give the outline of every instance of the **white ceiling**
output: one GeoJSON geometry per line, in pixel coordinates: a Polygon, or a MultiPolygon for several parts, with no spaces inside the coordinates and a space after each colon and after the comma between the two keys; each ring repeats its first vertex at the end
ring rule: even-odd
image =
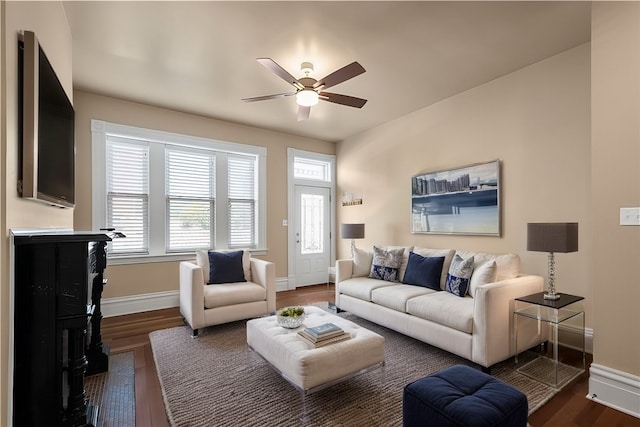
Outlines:
{"type": "Polygon", "coordinates": [[[590,3],[569,1],[497,2],[364,2],[271,2],[159,1],[125,2],[70,1],[64,3],[73,39],[73,85],[77,89],[219,119],[332,141],[338,141],[484,83],[590,40],[590,3]],[[322,101],[312,109],[310,119],[301,123],[296,120],[297,106],[293,97],[250,103],[241,102],[242,98],[293,91],[292,87],[255,61],[259,57],[270,57],[296,77],[302,77],[299,64],[312,61],[318,79],[355,60],[364,66],[366,73],[334,87],[329,91],[369,99],[361,110],[322,101]]]}

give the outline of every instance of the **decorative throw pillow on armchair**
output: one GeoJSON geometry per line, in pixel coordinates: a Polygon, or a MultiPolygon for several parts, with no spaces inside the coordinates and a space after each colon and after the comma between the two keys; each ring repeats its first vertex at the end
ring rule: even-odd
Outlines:
{"type": "Polygon", "coordinates": [[[251,281],[250,257],[250,251],[246,249],[242,250],[222,250],[218,251],[210,250],[200,250],[196,251],[196,264],[203,269],[203,275],[205,283],[209,283],[210,279],[210,262],[209,253],[211,252],[226,253],[242,251],[242,265],[244,276],[244,281],[251,281]]]}
{"type": "Polygon", "coordinates": [[[243,255],[243,250],[227,252],[208,251],[210,274],[209,272],[208,284],[216,284],[242,282],[246,281],[244,274],[242,261],[243,255]]]}

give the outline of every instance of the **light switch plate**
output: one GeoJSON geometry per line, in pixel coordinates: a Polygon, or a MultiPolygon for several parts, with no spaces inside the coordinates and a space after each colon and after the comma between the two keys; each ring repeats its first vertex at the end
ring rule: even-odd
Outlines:
{"type": "Polygon", "coordinates": [[[632,208],[620,208],[620,225],[633,226],[640,226],[640,207],[636,207],[632,208]]]}
{"type": "Polygon", "coordinates": [[[282,225],[285,227],[289,226],[288,225],[288,221],[287,219],[283,219],[282,221],[282,225]]]}

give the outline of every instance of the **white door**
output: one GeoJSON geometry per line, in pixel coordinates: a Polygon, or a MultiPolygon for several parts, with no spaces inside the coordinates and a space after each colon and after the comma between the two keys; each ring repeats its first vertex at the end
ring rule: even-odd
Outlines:
{"type": "Polygon", "coordinates": [[[296,287],[301,286],[326,283],[328,279],[328,270],[330,262],[331,247],[330,240],[330,188],[295,185],[295,192],[295,278],[296,287]]]}

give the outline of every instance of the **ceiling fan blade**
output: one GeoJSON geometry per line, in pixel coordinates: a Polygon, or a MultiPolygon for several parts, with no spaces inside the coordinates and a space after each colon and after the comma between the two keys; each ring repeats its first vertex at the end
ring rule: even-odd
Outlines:
{"type": "Polygon", "coordinates": [[[308,119],[310,115],[311,107],[309,107],[299,106],[298,111],[297,121],[304,121],[308,119]]]}
{"type": "Polygon", "coordinates": [[[319,95],[320,99],[330,102],[348,106],[358,108],[362,108],[366,104],[367,100],[365,99],[340,94],[325,92],[320,92],[319,95]]]}
{"type": "Polygon", "coordinates": [[[357,76],[367,71],[357,62],[355,61],[350,64],[341,68],[341,69],[335,71],[322,79],[318,80],[313,86],[314,88],[323,87],[323,89],[331,87],[357,76]]]}
{"type": "Polygon", "coordinates": [[[261,64],[270,70],[281,78],[294,86],[299,89],[303,89],[305,87],[299,81],[278,64],[270,58],[257,58],[256,60],[261,64]]]}
{"type": "Polygon", "coordinates": [[[242,101],[249,102],[261,101],[266,100],[275,99],[293,95],[297,94],[295,93],[297,92],[292,92],[290,93],[286,93],[270,95],[262,96],[247,98],[242,99],[242,101]]]}

